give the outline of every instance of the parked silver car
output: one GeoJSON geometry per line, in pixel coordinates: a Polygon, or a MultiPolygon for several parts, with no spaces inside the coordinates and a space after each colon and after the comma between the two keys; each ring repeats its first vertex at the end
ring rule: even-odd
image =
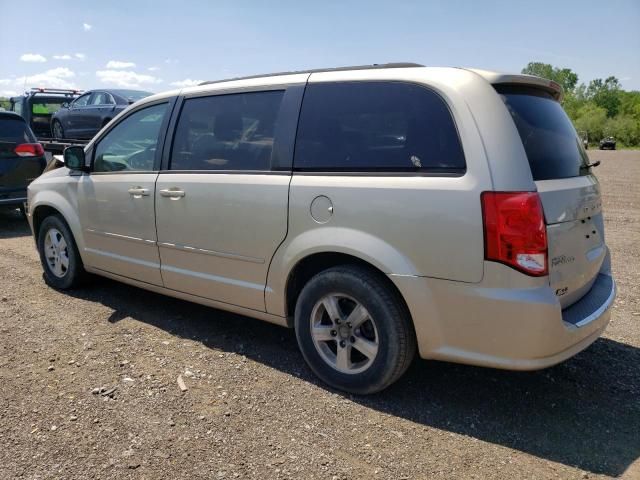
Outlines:
{"type": "Polygon", "coordinates": [[[421,357],[516,370],[540,369],[563,361],[589,346],[605,330],[615,292],[604,235],[600,187],[576,132],[559,103],[562,92],[557,84],[537,77],[455,68],[426,68],[408,63],[265,76],[208,83],[145,98],[120,114],[85,147],[69,147],[65,153],[65,168],[48,172],[30,185],[28,213],[48,284],[61,290],[79,286],[88,271],[142,288],[295,328],[303,358],[320,378],[336,388],[360,394],[380,391],[400,377],[418,352],[421,357]]]}

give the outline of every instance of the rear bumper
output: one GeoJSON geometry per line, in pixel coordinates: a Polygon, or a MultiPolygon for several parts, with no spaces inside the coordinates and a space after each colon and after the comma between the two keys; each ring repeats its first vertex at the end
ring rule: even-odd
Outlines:
{"type": "Polygon", "coordinates": [[[427,278],[390,276],[405,298],[413,317],[421,357],[512,370],[533,370],[548,367],[568,359],[587,347],[599,337],[609,323],[610,308],[615,298],[615,283],[608,272],[601,272],[592,288],[580,301],[563,311],[551,288],[542,282],[536,285],[518,285],[518,280],[507,267],[496,264],[489,267],[489,276],[503,285],[513,285],[508,288],[485,286],[486,279],[480,284],[467,284],[427,278]],[[508,277],[515,279],[512,284],[508,277]]]}

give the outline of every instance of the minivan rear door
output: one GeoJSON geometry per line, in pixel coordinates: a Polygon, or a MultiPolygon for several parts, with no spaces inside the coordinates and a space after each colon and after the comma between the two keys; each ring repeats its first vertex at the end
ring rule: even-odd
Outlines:
{"type": "Polygon", "coordinates": [[[595,281],[606,255],[600,189],[599,183],[591,171],[588,157],[572,124],[559,102],[547,91],[527,86],[497,85],[496,89],[502,98],[514,121],[526,152],[534,181],[542,201],[547,228],[550,284],[564,309],[574,303],[587,293],[595,281]]]}

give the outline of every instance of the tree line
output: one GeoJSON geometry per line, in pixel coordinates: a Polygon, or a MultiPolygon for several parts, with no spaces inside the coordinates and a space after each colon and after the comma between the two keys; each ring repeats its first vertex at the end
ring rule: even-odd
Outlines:
{"type": "Polygon", "coordinates": [[[560,68],[540,62],[530,62],[521,73],[535,75],[555,81],[563,87],[564,93],[563,106],[579,133],[587,133],[590,144],[596,145],[605,136],[613,136],[621,146],[634,147],[640,146],[640,91],[625,91],[617,78],[613,76],[603,79],[593,79],[588,84],[582,83],[578,84],[579,76],[569,68],[560,68]]]}

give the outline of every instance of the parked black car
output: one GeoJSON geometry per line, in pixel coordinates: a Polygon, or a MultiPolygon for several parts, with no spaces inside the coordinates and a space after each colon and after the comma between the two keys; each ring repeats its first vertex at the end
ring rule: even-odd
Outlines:
{"type": "Polygon", "coordinates": [[[616,141],[613,137],[609,136],[602,139],[599,143],[599,149],[602,150],[608,149],[613,150],[617,149],[616,148],[616,141]]]}
{"type": "Polygon", "coordinates": [[[110,89],[112,90],[95,90],[86,92],[69,104],[66,104],[54,114],[51,120],[51,129],[55,139],[90,139],[115,116],[134,102],[153,94],[149,92],[134,90],[110,89]]]}
{"type": "Polygon", "coordinates": [[[22,117],[14,112],[0,111],[0,207],[7,208],[23,208],[23,204],[27,199],[27,187],[29,183],[40,175],[46,166],[45,154],[42,145],[38,143],[33,132],[22,117]]]}
{"type": "Polygon", "coordinates": [[[68,104],[78,97],[81,92],[77,90],[56,89],[46,88],[33,88],[23,95],[10,98],[10,109],[24,118],[27,123],[38,138],[52,138],[51,125],[51,119],[53,114],[62,107],[63,104],[68,104]]]}

